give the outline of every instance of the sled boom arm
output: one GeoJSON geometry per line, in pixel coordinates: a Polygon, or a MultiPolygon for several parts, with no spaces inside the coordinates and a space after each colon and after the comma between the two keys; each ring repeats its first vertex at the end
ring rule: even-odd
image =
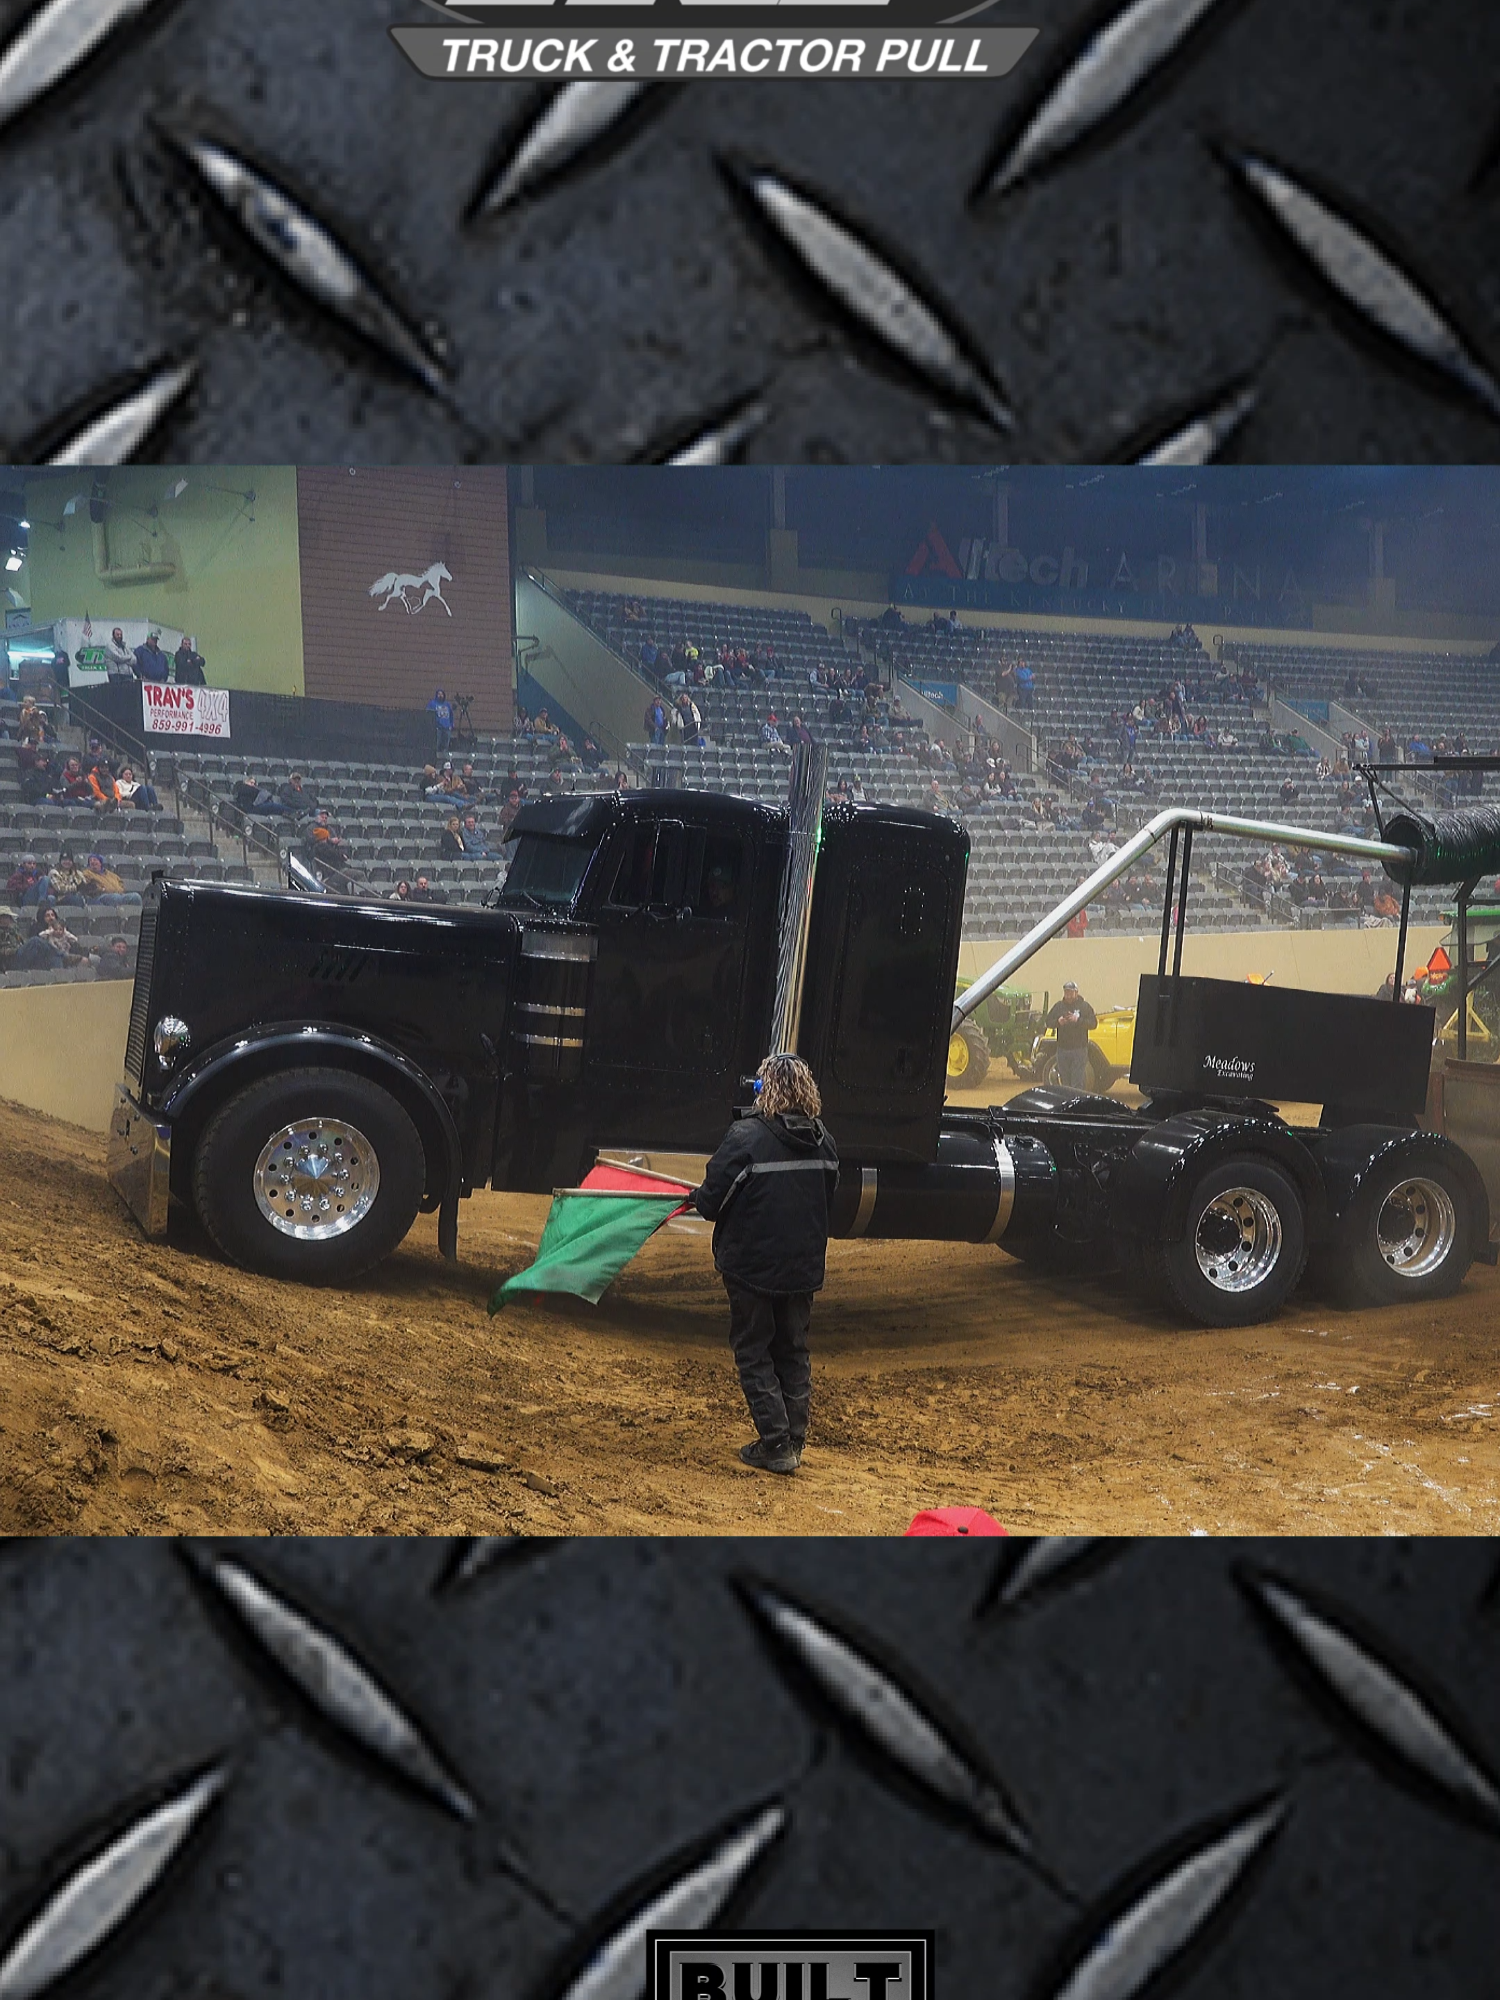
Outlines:
{"type": "Polygon", "coordinates": [[[1202,809],[1177,807],[1158,813],[965,990],[953,1005],[952,1031],[1108,885],[1126,873],[1149,850],[1177,828],[1219,833],[1262,842],[1345,854],[1375,862],[1411,865],[1411,849],[1365,838],[1242,818],[1202,809]]]}

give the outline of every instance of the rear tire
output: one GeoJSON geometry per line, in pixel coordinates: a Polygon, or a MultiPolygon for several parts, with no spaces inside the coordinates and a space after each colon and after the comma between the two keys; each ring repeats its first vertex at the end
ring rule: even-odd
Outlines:
{"type": "Polygon", "coordinates": [[[983,1031],[967,1018],[950,1037],[947,1065],[947,1082],[966,1088],[977,1086],[984,1081],[991,1063],[991,1053],[983,1031]]]}
{"type": "Polygon", "coordinates": [[[362,1076],[327,1068],[306,1068],[276,1073],[244,1087],[212,1116],[199,1142],[192,1172],[197,1211],[213,1243],[231,1262],[269,1276],[311,1283],[343,1283],[361,1274],[386,1257],[407,1235],[422,1200],[426,1177],[424,1150],[411,1117],[388,1091],[362,1076]]]}
{"type": "Polygon", "coordinates": [[[1474,1256],[1474,1225],[1469,1203],[1460,1178],[1444,1160],[1392,1161],[1377,1166],[1360,1192],[1349,1214],[1348,1233],[1333,1247],[1335,1287],[1351,1303],[1382,1304],[1451,1297],[1461,1286],[1474,1256]]]}
{"type": "Polygon", "coordinates": [[[1287,1175],[1267,1160],[1248,1155],[1231,1158],[1204,1172],[1194,1185],[1189,1200],[1183,1237],[1179,1242],[1146,1245],[1145,1265],[1162,1300],[1192,1321],[1213,1326],[1243,1326],[1267,1320],[1277,1312],[1300,1279],[1306,1258],[1305,1214],[1301,1195],[1287,1175]]]}

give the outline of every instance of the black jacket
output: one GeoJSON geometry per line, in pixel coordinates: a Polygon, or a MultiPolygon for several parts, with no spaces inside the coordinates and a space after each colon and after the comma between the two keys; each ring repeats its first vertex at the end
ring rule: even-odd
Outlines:
{"type": "Polygon", "coordinates": [[[1080,997],[1074,1004],[1059,1000],[1047,1015],[1047,1026],[1054,1031],[1058,1050],[1080,1049],[1087,1046],[1090,1031],[1097,1026],[1097,1017],[1091,1005],[1080,997]],[[1076,1021],[1062,1019],[1063,1015],[1075,1012],[1080,1016],[1076,1021]]]}
{"type": "Polygon", "coordinates": [[[811,1293],[824,1283],[829,1207],[838,1175],[838,1152],[822,1121],[787,1112],[768,1119],[756,1114],[736,1120],[710,1162],[693,1201],[699,1213],[715,1222],[713,1248],[716,1267],[727,1280],[755,1292],[772,1295],[811,1293]]]}

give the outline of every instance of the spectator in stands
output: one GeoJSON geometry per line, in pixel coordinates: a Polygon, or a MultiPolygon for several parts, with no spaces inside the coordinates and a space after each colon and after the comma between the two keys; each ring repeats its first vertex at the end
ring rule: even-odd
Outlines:
{"type": "Polygon", "coordinates": [[[133,650],[125,642],[122,628],[114,627],[110,639],[102,649],[109,677],[113,680],[133,677],[135,656],[133,650]]]}
{"type": "Polygon", "coordinates": [[[293,771],[279,789],[278,796],[287,815],[300,820],[318,810],[319,800],[316,791],[305,783],[303,774],[299,771],[293,771]]]}
{"type": "Polygon", "coordinates": [[[505,804],[501,808],[498,819],[502,840],[506,837],[513,822],[521,807],[522,799],[519,790],[513,787],[508,793],[505,804]]]}
{"type": "Polygon", "coordinates": [[[89,784],[96,810],[103,812],[118,811],[122,804],[117,783],[107,759],[101,754],[92,764],[88,773],[89,784]]]}
{"type": "Polygon", "coordinates": [[[391,890],[387,899],[396,901],[405,902],[410,900],[412,892],[410,882],[401,879],[391,890]]]}
{"type": "Polygon", "coordinates": [[[87,962],[87,956],[76,937],[68,931],[56,910],[50,906],[42,910],[36,932],[24,942],[16,956],[12,969],[18,971],[56,971],[74,968],[87,962]]]}
{"type": "Polygon", "coordinates": [[[426,801],[438,784],[440,775],[436,765],[430,762],[424,766],[416,782],[417,798],[426,801]]]}
{"type": "Polygon", "coordinates": [[[794,714],[791,719],[790,738],[791,745],[803,745],[812,747],[814,739],[807,727],[801,714],[794,714]]]}
{"type": "Polygon", "coordinates": [[[641,640],[638,655],[641,665],[649,671],[655,669],[661,652],[648,632],[641,640]]]}
{"type": "Polygon", "coordinates": [[[770,746],[782,749],[788,748],[780,732],[778,717],[774,710],[770,710],[761,728],[762,741],[770,746]]]}
{"type": "Polygon", "coordinates": [[[478,825],[476,815],[471,811],[463,817],[461,830],[465,854],[472,859],[486,860],[498,858],[489,845],[478,825]]]}
{"type": "Polygon", "coordinates": [[[559,725],[551,719],[548,711],[544,707],[538,710],[532,724],[532,733],[534,738],[546,742],[556,741],[562,733],[559,725]]]}
{"type": "Polygon", "coordinates": [[[6,898],[12,908],[35,907],[51,900],[50,880],[46,872],[41,870],[34,854],[25,854],[8,879],[6,886],[6,898]]]}
{"type": "Polygon", "coordinates": [[[330,864],[341,869],[347,866],[349,859],[349,850],[332,822],[327,809],[319,808],[304,833],[301,846],[309,859],[318,864],[330,864]]]}
{"type": "Polygon", "coordinates": [[[653,745],[660,746],[664,744],[669,720],[668,712],[665,705],[660,698],[656,696],[647,707],[644,718],[644,725],[648,741],[653,745]]]}
{"type": "Polygon", "coordinates": [[[44,746],[23,740],[17,747],[16,758],[22,804],[35,805],[48,795],[56,776],[55,760],[44,746]]]}
{"type": "Polygon", "coordinates": [[[129,942],[124,936],[117,935],[110,939],[96,966],[96,977],[100,979],[129,979],[133,977],[133,967],[131,961],[129,942]]]}
{"type": "Polygon", "coordinates": [[[676,698],[673,716],[673,725],[685,742],[701,746],[706,743],[700,709],[685,689],[676,698]]]}
{"type": "Polygon", "coordinates": [[[1029,711],[1032,706],[1035,681],[1034,671],[1022,659],[1017,662],[1015,670],[1016,702],[1021,709],[1029,711]]]}
{"type": "Polygon", "coordinates": [[[591,771],[598,771],[604,763],[603,752],[593,738],[589,735],[585,734],[579,747],[578,755],[585,768],[591,771]]]}
{"type": "Polygon", "coordinates": [[[429,877],[424,873],[420,872],[410,890],[410,900],[440,904],[446,904],[448,900],[447,892],[440,887],[431,883],[429,877]]]}
{"type": "Polygon", "coordinates": [[[242,812],[259,816],[285,816],[286,808],[280,799],[248,771],[234,789],[233,802],[242,812]]]}
{"type": "Polygon", "coordinates": [[[458,772],[454,788],[455,793],[477,803],[481,794],[481,786],[471,761],[466,761],[458,772]]]}
{"type": "Polygon", "coordinates": [[[1431,763],[1433,750],[1421,735],[1417,734],[1412,737],[1407,744],[1406,761],[1416,764],[1431,763]]]}
{"type": "Polygon", "coordinates": [[[17,741],[40,745],[50,736],[51,732],[45,715],[34,696],[28,694],[22,700],[16,727],[17,741]]]}
{"type": "Polygon", "coordinates": [[[639,624],[644,622],[646,616],[645,607],[637,597],[625,600],[622,609],[622,617],[624,622],[630,624],[639,624]]]}
{"type": "Polygon", "coordinates": [[[119,776],[115,782],[117,794],[123,807],[150,811],[161,810],[159,798],[151,783],[136,780],[131,764],[122,765],[119,776]]]}
{"type": "Polygon", "coordinates": [[[442,688],[437,688],[433,697],[426,706],[428,712],[432,715],[435,732],[435,758],[441,759],[446,757],[450,745],[453,722],[452,706],[442,688]]]}
{"type": "Polygon", "coordinates": [[[1391,725],[1387,722],[1380,729],[1377,748],[1379,762],[1393,764],[1400,762],[1400,746],[1391,725]]]}
{"type": "Polygon", "coordinates": [[[1299,789],[1290,777],[1283,781],[1278,794],[1282,805],[1289,805],[1296,802],[1300,796],[1299,789]]]}
{"type": "Polygon", "coordinates": [[[95,803],[92,788],[78,755],[68,757],[57,783],[49,796],[53,804],[91,806],[95,803]]]}
{"type": "Polygon", "coordinates": [[[443,858],[461,859],[467,857],[469,851],[464,838],[462,824],[456,815],[449,818],[440,836],[440,853],[443,858]]]}
{"type": "Polygon", "coordinates": [[[1373,902],[1373,909],[1376,916],[1387,924],[1399,920],[1401,906],[1388,885],[1382,884],[1376,891],[1373,902]]]}
{"type": "Polygon", "coordinates": [[[628,771],[622,769],[616,771],[614,779],[614,788],[617,793],[628,793],[636,788],[628,771]]]}
{"type": "Polygon", "coordinates": [[[143,900],[137,891],[127,891],[121,877],[106,865],[102,856],[96,853],[89,856],[78,892],[65,900],[103,906],[139,906],[143,900]]]}
{"type": "Polygon", "coordinates": [[[176,685],[206,686],[206,658],[196,651],[194,638],[184,635],[173,657],[173,677],[176,685]]]}
{"type": "Polygon", "coordinates": [[[160,634],[154,630],[148,632],[145,642],[134,650],[134,673],[140,681],[164,682],[168,681],[171,662],[160,646],[160,634]]]}

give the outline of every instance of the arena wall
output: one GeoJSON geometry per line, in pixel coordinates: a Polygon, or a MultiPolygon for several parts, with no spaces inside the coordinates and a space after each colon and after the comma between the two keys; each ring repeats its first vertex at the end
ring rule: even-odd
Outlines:
{"type": "MultiPolygon", "coordinates": [[[[1190,919],[1183,950],[1183,971],[1197,976],[1239,980],[1250,974],[1272,974],[1277,985],[1352,994],[1375,994],[1393,968],[1397,934],[1394,929],[1308,931],[1267,929],[1249,932],[1193,932],[1190,919]]],[[[1065,979],[1073,978],[1095,1009],[1135,1005],[1141,973],[1157,971],[1160,935],[1154,931],[1148,935],[1053,939],[1009,983],[1032,992],[1037,1006],[1046,991],[1057,1001],[1065,979]]],[[[1014,940],[965,939],[960,955],[960,978],[975,978],[996,961],[1014,940]]],[[[1407,967],[1423,964],[1447,933],[1444,925],[1413,925],[1408,934],[1407,967]]]]}
{"type": "MultiPolygon", "coordinates": [[[[0,989],[0,1097],[98,1132],[107,1131],[115,1084],[120,1078],[132,987],[124,982],[0,989]]],[[[1238,979],[1250,972],[1273,972],[1278,983],[1352,993],[1374,993],[1393,965],[1394,931],[1265,932],[1187,935],[1183,969],[1201,975],[1238,979]]],[[[1058,998],[1065,978],[1074,978],[1095,1008],[1134,1004],[1140,972],[1156,969],[1158,942],[1154,936],[1056,940],[1044,947],[1013,983],[1032,991],[1039,1006],[1044,990],[1058,998]]],[[[999,956],[1007,940],[969,940],[961,947],[960,976],[975,977],[999,956]]],[[[1442,926],[1412,926],[1407,962],[1423,963],[1444,935],[1442,926]]]]}
{"type": "Polygon", "coordinates": [[[421,709],[437,687],[473,696],[472,721],[481,729],[509,734],[513,716],[512,606],[506,469],[502,467],[344,467],[301,467],[298,472],[307,695],[332,700],[421,709]],[[409,588],[401,601],[371,587],[405,575],[417,578],[439,561],[449,573],[440,604],[422,588],[409,588]]]}
{"type": "Polygon", "coordinates": [[[88,613],[100,638],[107,638],[112,622],[148,618],[196,636],[212,686],[281,694],[304,693],[301,577],[299,564],[296,469],[288,466],[210,467],[142,466],[94,474],[75,470],[35,472],[27,477],[32,618],[37,625],[88,613]],[[173,562],[177,574],[159,582],[113,583],[98,576],[87,494],[96,476],[106,484],[109,566],[173,562]],[[71,516],[62,512],[68,501],[83,495],[71,516]],[[168,498],[179,479],[187,483],[180,496],[168,498]]]}
{"type": "Polygon", "coordinates": [[[108,1129],[115,1085],[123,1073],[123,1060],[133,983],[122,981],[0,989],[0,1098],[102,1133],[108,1129]]]}

